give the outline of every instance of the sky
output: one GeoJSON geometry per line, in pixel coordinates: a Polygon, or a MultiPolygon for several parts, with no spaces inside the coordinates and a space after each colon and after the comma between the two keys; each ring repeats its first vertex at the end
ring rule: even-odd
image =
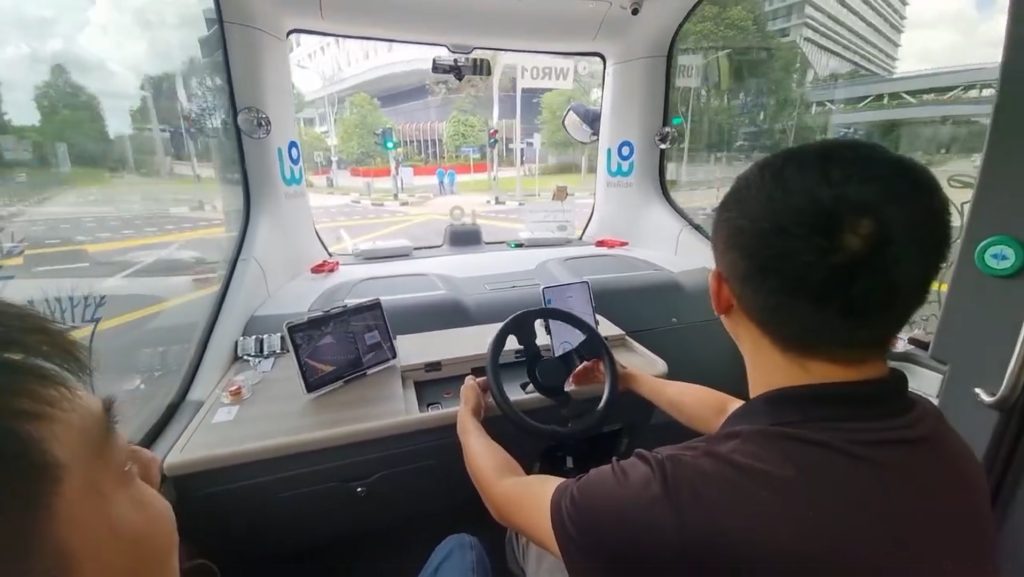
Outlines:
{"type": "Polygon", "coordinates": [[[130,131],[129,110],[139,103],[139,87],[144,75],[175,71],[190,57],[199,55],[198,38],[207,32],[201,10],[213,6],[211,0],[0,0],[0,90],[6,115],[16,124],[36,124],[38,116],[33,99],[34,87],[48,76],[50,66],[58,62],[65,63],[73,78],[97,95],[102,103],[110,134],[122,134],[130,131]]]}
{"type": "Polygon", "coordinates": [[[912,0],[907,8],[907,20],[897,67],[902,72],[967,64],[998,62],[1001,58],[1009,0],[912,0]]]}
{"type": "MultiPolygon", "coordinates": [[[[111,134],[121,134],[130,130],[128,111],[139,102],[139,87],[143,76],[177,70],[190,56],[198,56],[197,38],[206,33],[201,10],[212,6],[212,0],[0,0],[0,90],[6,115],[17,124],[35,124],[39,117],[32,99],[34,87],[45,78],[52,63],[63,62],[75,78],[100,98],[111,134]]],[[[897,69],[902,72],[955,65],[997,62],[1000,58],[1009,0],[911,0],[897,69]]]]}

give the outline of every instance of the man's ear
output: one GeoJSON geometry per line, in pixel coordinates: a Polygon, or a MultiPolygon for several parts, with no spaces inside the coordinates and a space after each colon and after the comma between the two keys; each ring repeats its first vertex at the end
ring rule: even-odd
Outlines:
{"type": "Polygon", "coordinates": [[[711,271],[709,275],[709,289],[712,307],[716,315],[720,317],[729,314],[735,307],[735,300],[732,291],[722,273],[716,268],[711,271]]]}

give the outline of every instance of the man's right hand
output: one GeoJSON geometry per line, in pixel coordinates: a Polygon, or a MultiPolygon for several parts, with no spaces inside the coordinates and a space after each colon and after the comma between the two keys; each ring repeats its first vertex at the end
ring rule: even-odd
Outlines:
{"type": "MultiPolygon", "coordinates": [[[[570,378],[570,382],[575,386],[579,387],[591,385],[598,385],[604,383],[606,375],[603,361],[595,359],[583,363],[575,369],[570,378]]],[[[617,363],[617,367],[619,379],[619,388],[622,390],[628,390],[630,381],[628,369],[622,365],[617,363]]]]}

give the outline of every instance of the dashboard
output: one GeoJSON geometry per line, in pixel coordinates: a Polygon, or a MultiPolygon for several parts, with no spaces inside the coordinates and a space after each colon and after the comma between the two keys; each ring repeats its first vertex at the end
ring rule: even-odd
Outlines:
{"type": "MultiPolygon", "coordinates": [[[[709,306],[706,265],[698,260],[638,250],[576,246],[503,252],[501,260],[481,254],[343,265],[336,274],[301,276],[280,289],[253,314],[244,330],[247,335],[280,332],[285,323],[328,308],[379,297],[397,342],[398,363],[316,398],[303,395],[292,357],[281,357],[230,421],[218,420],[218,385],[210,391],[197,415],[168,455],[164,465],[175,491],[183,531],[190,539],[212,548],[300,548],[399,522],[404,516],[443,510],[475,496],[464,470],[454,430],[457,385],[465,374],[480,366],[496,327],[515,311],[542,306],[541,287],[586,279],[591,285],[601,332],[618,359],[653,374],[705,383],[742,397],[746,381],[737,352],[709,306]]],[[[693,436],[642,400],[626,394],[609,422],[628,431],[632,447],[653,447],[693,436]]],[[[498,414],[486,420],[494,438],[525,464],[531,462],[547,443],[513,428],[498,414]]],[[[518,406],[542,418],[551,407],[517,389],[523,370],[510,349],[503,380],[518,406]]]]}

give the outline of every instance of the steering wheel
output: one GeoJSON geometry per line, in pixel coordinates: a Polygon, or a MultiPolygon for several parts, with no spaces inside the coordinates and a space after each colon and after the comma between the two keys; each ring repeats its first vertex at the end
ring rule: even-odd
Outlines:
{"type": "Polygon", "coordinates": [[[608,369],[616,366],[612,353],[597,329],[575,314],[558,308],[541,307],[518,312],[504,321],[490,343],[487,362],[487,373],[493,398],[500,411],[517,426],[528,432],[551,438],[568,439],[583,436],[597,429],[607,415],[618,393],[618,375],[615,369],[606,370],[602,395],[596,407],[590,410],[580,406],[565,389],[565,384],[575,369],[585,361],[600,359],[608,369]],[[568,420],[568,424],[564,426],[539,423],[526,415],[513,404],[502,382],[500,360],[509,336],[514,336],[524,353],[529,381],[519,385],[525,393],[531,383],[538,393],[554,402],[568,420]],[[584,339],[574,348],[559,355],[545,356],[537,342],[536,324],[538,320],[560,321],[583,333],[584,339]]]}

